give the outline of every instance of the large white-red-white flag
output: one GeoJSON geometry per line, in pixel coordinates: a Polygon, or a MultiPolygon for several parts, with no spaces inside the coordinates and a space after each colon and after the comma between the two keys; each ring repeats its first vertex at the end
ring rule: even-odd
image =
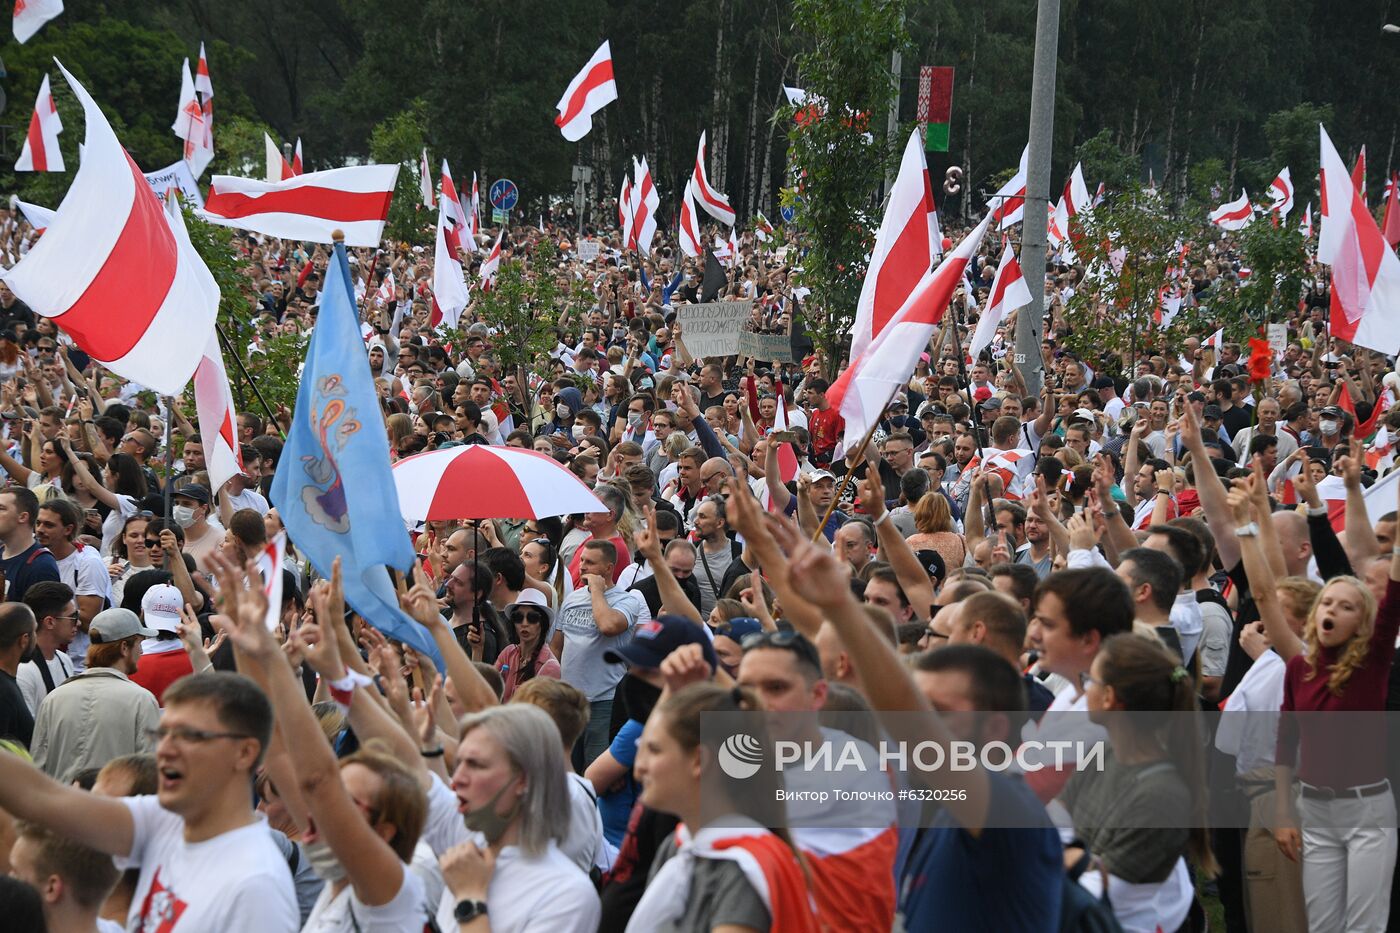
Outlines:
{"type": "Polygon", "coordinates": [[[572,142],[582,139],[592,128],[592,115],[618,98],[609,43],[605,40],[588,62],[569,84],[556,107],[558,111],[555,121],[565,139],[572,142]]]}
{"type": "Polygon", "coordinates": [[[1277,215],[1280,221],[1285,220],[1294,205],[1294,188],[1289,167],[1285,167],[1276,177],[1270,186],[1267,193],[1271,200],[1269,210],[1277,215]]]}
{"type": "Polygon", "coordinates": [[[1251,221],[1253,216],[1253,207],[1246,192],[1242,191],[1240,198],[1222,205],[1210,214],[1209,219],[1211,223],[1227,231],[1235,231],[1241,229],[1251,221]]]}
{"type": "Polygon", "coordinates": [[[57,136],[64,130],[51,93],[49,76],[45,74],[40,86],[23,148],[15,167],[16,171],[58,172],[66,171],[57,136]]]}
{"type": "Polygon", "coordinates": [[[1333,336],[1382,353],[1393,353],[1400,344],[1400,258],[1390,249],[1324,128],[1320,126],[1321,164],[1321,204],[1322,214],[1317,253],[1318,260],[1331,266],[1332,311],[1328,326],[1333,336]]]}
{"type": "Polygon", "coordinates": [[[994,338],[998,327],[1009,313],[1030,303],[1031,294],[1012,247],[1008,243],[1004,248],[1000,263],[997,269],[986,307],[969,342],[968,353],[975,360],[994,338]]]}
{"type": "Polygon", "coordinates": [[[696,160],[690,184],[693,195],[700,207],[723,225],[734,227],[736,215],[726,196],[715,190],[708,180],[706,165],[706,134],[702,131],[698,146],[696,160]]]}
{"type": "Polygon", "coordinates": [[[624,174],[618,197],[619,226],[621,237],[621,249],[627,249],[632,248],[633,231],[633,187],[631,178],[624,174]]]}
{"type": "Polygon", "coordinates": [[[2,277],[12,291],[38,314],[53,319],[84,351],[118,375],[144,385],[163,395],[177,395],[192,377],[212,329],[220,297],[217,284],[181,228],[172,227],[144,175],[126,153],[96,102],[60,63],[60,68],[83,109],[86,123],[84,157],[53,222],[27,255],[2,277]]]}
{"type": "Polygon", "coordinates": [[[439,198],[439,213],[436,232],[432,289],[433,293],[430,325],[435,328],[442,326],[456,327],[462,313],[469,303],[470,296],[460,258],[461,238],[466,228],[460,215],[461,210],[445,159],[442,174],[443,189],[439,198]]]}
{"type": "Polygon", "coordinates": [[[1384,210],[1381,229],[1387,243],[1393,248],[1400,246],[1400,173],[1396,173],[1387,181],[1384,210]]]}
{"type": "Polygon", "coordinates": [[[28,41],[44,24],[61,14],[64,10],[63,0],[15,0],[13,12],[13,32],[17,41],[22,44],[28,41]]]}
{"type": "Polygon", "coordinates": [[[828,391],[828,398],[845,420],[844,447],[848,450],[856,449],[869,428],[877,422],[897,388],[907,383],[921,354],[925,351],[934,331],[946,311],[970,261],[992,222],[991,212],[950,252],[946,254],[936,269],[924,275],[894,317],[859,357],[855,358],[828,391]]]}
{"type": "Polygon", "coordinates": [[[685,256],[694,258],[703,254],[703,243],[699,220],[689,184],[683,187],[678,225],[678,238],[680,247],[685,256]]]}
{"type": "Polygon", "coordinates": [[[853,326],[850,359],[856,359],[889,322],[921,279],[932,267],[940,246],[934,211],[934,203],[920,131],[917,127],[910,137],[904,151],[899,172],[891,191],[862,286],[853,326]]]}
{"type": "Polygon", "coordinates": [[[634,182],[631,192],[631,233],[629,246],[644,255],[648,255],[657,229],[656,212],[659,206],[659,196],[656,191],[645,157],[639,161],[634,159],[634,182]]]}
{"type": "Polygon", "coordinates": [[[282,152],[269,135],[265,132],[265,177],[268,182],[276,182],[288,180],[296,176],[291,165],[285,158],[282,152]]]}
{"type": "Polygon", "coordinates": [[[334,229],[343,230],[347,247],[376,247],[380,242],[400,166],[396,164],[348,167],[304,174],[277,183],[220,175],[213,176],[202,216],[211,222],[286,239],[330,243],[334,229]]]}
{"type": "Polygon", "coordinates": [[[175,135],[183,141],[182,159],[187,162],[194,177],[198,178],[213,159],[212,136],[205,124],[206,113],[203,105],[197,97],[195,82],[191,75],[188,58],[182,64],[181,92],[175,120],[171,128],[175,135]]]}
{"type": "MultiPolygon", "coordinates": [[[[469,223],[467,214],[452,178],[447,160],[442,161],[440,181],[441,187],[441,197],[447,200],[446,209],[446,216],[453,228],[453,232],[459,239],[469,233],[469,223]]],[[[474,241],[469,243],[459,243],[470,252],[475,252],[477,248],[474,241]]]]}
{"type": "Polygon", "coordinates": [[[42,232],[52,223],[56,215],[56,211],[23,201],[12,195],[11,200],[12,209],[18,209],[26,220],[37,231],[42,232]]]}
{"type": "Polygon", "coordinates": [[[1022,151],[1016,174],[1002,187],[989,205],[994,224],[1003,230],[1023,220],[1025,196],[1027,185],[1027,171],[1029,146],[1022,151]]]}

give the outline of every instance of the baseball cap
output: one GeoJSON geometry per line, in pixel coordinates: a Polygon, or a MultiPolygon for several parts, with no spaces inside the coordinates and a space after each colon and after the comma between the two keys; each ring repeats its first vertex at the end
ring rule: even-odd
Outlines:
{"type": "Polygon", "coordinates": [[[1345,413],[1338,406],[1326,406],[1320,410],[1319,417],[1326,418],[1333,418],[1339,420],[1343,419],[1345,413]]]}
{"type": "Polygon", "coordinates": [[[930,578],[934,580],[941,581],[945,579],[947,574],[946,563],[941,555],[934,549],[921,549],[915,552],[915,556],[930,578]]]}
{"type": "Polygon", "coordinates": [[[728,630],[722,633],[736,641],[740,642],[749,635],[762,631],[762,623],[755,617],[737,617],[728,621],[728,630]]]}
{"type": "Polygon", "coordinates": [[[993,396],[987,398],[980,403],[980,408],[986,411],[992,411],[1001,409],[1001,400],[993,396]]]}
{"type": "Polygon", "coordinates": [[[114,607],[99,612],[92,620],[89,627],[90,640],[94,644],[103,644],[116,642],[137,635],[149,638],[158,635],[157,630],[144,627],[136,614],[129,609],[114,607]]]}
{"type": "Polygon", "coordinates": [[[689,644],[701,644],[704,658],[713,670],[717,665],[717,658],[710,641],[696,623],[677,615],[663,615],[638,626],[634,629],[632,639],[628,644],[604,652],[603,658],[606,663],[623,663],[635,668],[657,669],[665,658],[679,647],[689,644]]]}
{"type": "Polygon", "coordinates": [[[181,497],[193,500],[202,504],[208,504],[210,500],[209,490],[204,486],[197,483],[189,483],[174,491],[173,496],[177,498],[181,497]]]}
{"type": "Polygon", "coordinates": [[[1221,419],[1223,415],[1221,408],[1215,404],[1208,404],[1203,407],[1202,415],[1203,419],[1221,419]]]}
{"type": "Polygon", "coordinates": [[[177,588],[168,584],[159,584],[149,587],[141,600],[141,617],[147,627],[166,632],[178,632],[180,628],[181,612],[184,602],[183,596],[177,588]]]}
{"type": "Polygon", "coordinates": [[[829,479],[834,482],[836,478],[834,474],[827,470],[815,470],[808,474],[811,482],[815,483],[824,479],[829,479]]]}
{"type": "Polygon", "coordinates": [[[1107,375],[1099,374],[1090,382],[1091,388],[1098,389],[1112,388],[1116,386],[1113,378],[1107,375]]]}
{"type": "Polygon", "coordinates": [[[1092,422],[1096,421],[1096,415],[1092,410],[1084,408],[1079,408],[1074,411],[1069,420],[1072,421],[1085,421],[1092,422]]]}

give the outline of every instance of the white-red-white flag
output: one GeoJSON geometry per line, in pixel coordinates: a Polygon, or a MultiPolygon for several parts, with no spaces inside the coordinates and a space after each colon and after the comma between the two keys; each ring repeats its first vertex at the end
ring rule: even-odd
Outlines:
{"type": "Polygon", "coordinates": [[[479,271],[479,278],[483,283],[483,287],[489,289],[493,283],[499,270],[502,254],[502,244],[505,228],[503,226],[491,250],[481,265],[479,271]]]}
{"type": "Polygon", "coordinates": [[[857,448],[869,428],[877,422],[897,388],[907,383],[919,358],[948,307],[971,258],[976,252],[993,219],[990,211],[980,224],[945,256],[936,269],[924,275],[895,316],[859,357],[852,360],[828,391],[828,398],[845,420],[844,446],[849,451],[857,448]]]}
{"type": "Polygon", "coordinates": [[[183,140],[182,157],[189,165],[192,173],[197,179],[213,159],[212,136],[205,124],[205,108],[196,95],[195,83],[191,75],[188,58],[182,64],[182,76],[180,98],[172,130],[177,137],[183,140]]]}
{"type": "MultiPolygon", "coordinates": [[[[441,187],[441,196],[447,200],[446,215],[458,237],[466,236],[469,229],[469,220],[453,180],[447,160],[442,161],[440,181],[441,187]]],[[[475,242],[460,244],[470,252],[475,252],[477,248],[475,242]]]]}
{"type": "Polygon", "coordinates": [[[266,603],[265,624],[269,631],[276,632],[281,622],[282,608],[282,598],[284,586],[284,566],[287,538],[286,531],[281,531],[265,545],[256,560],[256,566],[261,578],[266,603]]]}
{"type": "Polygon", "coordinates": [[[28,41],[43,25],[63,12],[64,8],[62,0],[15,0],[13,15],[13,32],[17,41],[22,44],[28,41]]]}
{"type": "Polygon", "coordinates": [[[235,406],[217,335],[211,332],[194,375],[195,398],[201,439],[212,491],[217,492],[234,475],[243,472],[240,444],[237,439],[235,406]]]}
{"type": "Polygon", "coordinates": [[[755,238],[760,242],[766,243],[770,241],[774,234],[774,228],[771,222],[765,216],[762,211],[758,211],[755,222],[754,231],[755,238]]]}
{"type": "Polygon", "coordinates": [[[386,274],[381,281],[379,288],[376,290],[374,298],[376,302],[382,305],[386,305],[397,300],[397,285],[391,268],[386,274]]]}
{"type": "Polygon", "coordinates": [[[16,171],[58,172],[66,171],[57,136],[64,130],[51,93],[49,77],[45,74],[40,86],[23,148],[15,167],[16,171]]]}
{"type": "Polygon", "coordinates": [[[1369,208],[1369,203],[1366,182],[1366,173],[1367,167],[1366,148],[1363,143],[1352,171],[1352,182],[1361,197],[1362,203],[1369,208]]]}
{"type": "Polygon", "coordinates": [[[1306,239],[1310,239],[1313,235],[1313,222],[1311,210],[1311,203],[1309,202],[1306,207],[1303,221],[1300,226],[1300,230],[1306,239]]]}
{"type": "Polygon", "coordinates": [[[265,180],[271,183],[283,181],[293,178],[296,174],[276,144],[269,135],[265,133],[265,161],[266,165],[265,180]]]}
{"type": "Polygon", "coordinates": [[[688,257],[695,258],[703,254],[703,241],[696,208],[692,197],[691,186],[687,183],[682,192],[678,226],[678,238],[681,251],[688,257]]]}
{"type": "Polygon", "coordinates": [[[634,183],[631,194],[632,205],[631,246],[643,255],[649,255],[652,241],[657,229],[656,211],[659,206],[659,196],[656,191],[645,157],[639,161],[634,159],[634,183]]]}
{"type": "Polygon", "coordinates": [[[975,360],[994,338],[1001,323],[1009,313],[1030,303],[1031,294],[1012,247],[1008,243],[1004,248],[995,276],[986,309],[979,318],[977,326],[969,342],[968,353],[975,360]]]}
{"type": "Polygon", "coordinates": [[[1320,127],[1322,216],[1317,253],[1318,260],[1331,266],[1333,310],[1328,321],[1331,335],[1381,353],[1393,353],[1400,344],[1400,259],[1388,246],[1324,128],[1320,127]]]}
{"type": "Polygon", "coordinates": [[[736,214],[725,196],[714,189],[709,182],[706,167],[706,135],[703,131],[699,141],[695,165],[690,183],[694,197],[702,209],[722,224],[733,227],[736,220],[736,214]]]}
{"type": "Polygon", "coordinates": [[[358,166],[308,173],[275,183],[221,175],[213,176],[202,216],[210,222],[287,239],[330,243],[334,229],[343,230],[347,247],[376,247],[380,242],[400,165],[358,166]]]}
{"type": "Polygon", "coordinates": [[[304,173],[302,154],[302,147],[300,138],[298,137],[295,144],[293,158],[291,166],[293,175],[300,175],[304,173]]]}
{"type": "Polygon", "coordinates": [[[1387,181],[1384,211],[1381,229],[1387,243],[1393,248],[1400,246],[1400,173],[1396,173],[1387,181]]]}
{"type": "Polygon", "coordinates": [[[1276,177],[1270,186],[1267,193],[1271,200],[1269,210],[1277,215],[1280,221],[1285,220],[1294,205],[1294,188],[1289,167],[1285,167],[1276,177]]]}
{"type": "Polygon", "coordinates": [[[1023,220],[1024,214],[1024,205],[1027,183],[1027,171],[1029,147],[1027,146],[1021,155],[1016,174],[1000,189],[989,205],[994,223],[1003,230],[1023,220]]]}
{"type": "Polygon", "coordinates": [[[633,188],[631,179],[625,173],[618,197],[619,227],[621,235],[621,249],[632,249],[633,231],[633,188]]]}
{"type": "Polygon", "coordinates": [[[212,98],[214,94],[204,43],[201,42],[196,72],[194,79],[195,89],[203,98],[212,98]]]}
{"type": "Polygon", "coordinates": [[[430,324],[435,328],[442,326],[456,327],[462,313],[469,303],[470,296],[460,258],[461,236],[466,230],[454,212],[460,214],[461,208],[454,189],[449,194],[451,179],[444,160],[442,179],[444,187],[439,200],[439,215],[437,223],[432,286],[433,296],[430,324]]]}
{"type": "Polygon", "coordinates": [[[481,231],[481,218],[479,188],[477,174],[473,172],[472,188],[467,222],[470,244],[467,251],[475,253],[479,248],[477,240],[481,231]]]}
{"type": "Polygon", "coordinates": [[[1253,216],[1253,207],[1246,193],[1242,190],[1240,198],[1222,205],[1210,214],[1209,219],[1211,223],[1227,231],[1235,231],[1241,229],[1251,221],[1253,216]]]}
{"type": "Polygon", "coordinates": [[[433,189],[428,158],[426,148],[424,148],[420,160],[420,191],[423,206],[430,209],[434,206],[433,197],[433,189]]]}
{"type": "Polygon", "coordinates": [[[617,91],[608,41],[604,41],[588,62],[569,84],[556,107],[558,111],[555,121],[565,139],[571,142],[576,142],[584,137],[592,128],[592,115],[617,99],[617,91]]]}
{"type": "Polygon", "coordinates": [[[13,292],[39,315],[52,318],[84,351],[118,375],[144,385],[163,395],[178,395],[193,375],[212,330],[220,296],[217,284],[180,227],[172,227],[143,174],[126,153],[96,102],[60,63],[60,69],[85,112],[85,152],[73,182],[46,233],[3,278],[13,292]]]}
{"type": "Polygon", "coordinates": [[[922,278],[932,267],[939,248],[934,218],[934,204],[920,130],[916,128],[910,137],[904,151],[899,172],[891,191],[862,286],[852,330],[851,360],[856,359],[889,322],[922,278]]]}

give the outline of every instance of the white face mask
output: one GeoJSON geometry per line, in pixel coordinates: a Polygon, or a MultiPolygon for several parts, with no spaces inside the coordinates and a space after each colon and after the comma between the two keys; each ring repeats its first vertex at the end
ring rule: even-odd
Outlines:
{"type": "Polygon", "coordinates": [[[329,884],[334,884],[346,877],[346,871],[328,845],[324,840],[318,839],[313,842],[302,845],[302,849],[317,876],[329,884]]]}
{"type": "Polygon", "coordinates": [[[584,436],[582,425],[572,425],[571,434],[575,442],[584,436]]]}
{"type": "Polygon", "coordinates": [[[194,508],[187,506],[178,505],[173,507],[172,516],[177,525],[183,529],[192,526],[196,520],[196,512],[194,508]]]}
{"type": "Polygon", "coordinates": [[[569,417],[571,413],[571,408],[565,403],[561,402],[556,405],[555,410],[556,417],[561,419],[569,417]]]}
{"type": "Polygon", "coordinates": [[[1319,422],[1319,429],[1322,434],[1328,436],[1336,435],[1339,432],[1340,426],[1338,422],[1334,420],[1323,420],[1319,422]]]}

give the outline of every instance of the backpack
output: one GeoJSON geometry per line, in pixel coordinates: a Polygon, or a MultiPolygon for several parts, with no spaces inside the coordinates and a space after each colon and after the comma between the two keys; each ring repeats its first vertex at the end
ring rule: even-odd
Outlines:
{"type": "Polygon", "coordinates": [[[1090,855],[1086,850],[1077,863],[1066,873],[1062,888],[1062,897],[1059,933],[1122,933],[1122,928],[1115,915],[1108,897],[1106,872],[1104,879],[1104,894],[1097,898],[1077,881],[1090,865],[1090,855]]]}

